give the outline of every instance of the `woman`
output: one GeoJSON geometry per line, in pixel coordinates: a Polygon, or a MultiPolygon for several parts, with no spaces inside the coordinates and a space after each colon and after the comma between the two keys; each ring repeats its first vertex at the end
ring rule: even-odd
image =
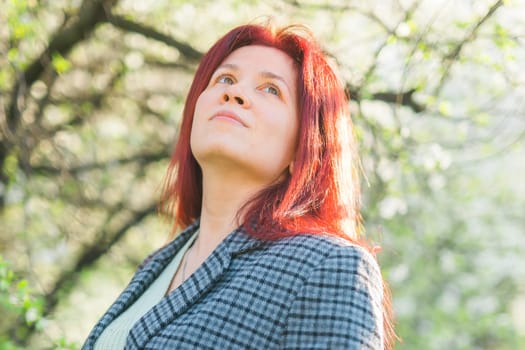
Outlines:
{"type": "Polygon", "coordinates": [[[346,99],[341,85],[322,52],[306,29],[295,26],[276,30],[268,26],[246,25],[234,29],[219,40],[202,59],[186,100],[180,134],[166,177],[163,204],[175,218],[174,230],[185,228],[173,241],[146,259],[128,286],[93,329],[83,349],[369,349],[391,348],[393,335],[388,299],[377,263],[364,241],[359,238],[359,194],[354,141],[351,136],[346,99]]]}

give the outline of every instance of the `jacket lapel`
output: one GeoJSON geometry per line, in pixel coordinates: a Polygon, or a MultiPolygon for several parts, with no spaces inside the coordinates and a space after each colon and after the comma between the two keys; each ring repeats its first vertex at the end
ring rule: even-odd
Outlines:
{"type": "Polygon", "coordinates": [[[92,349],[96,341],[106,327],[120,315],[125,310],[136,301],[160,274],[176,253],[187,241],[197,229],[199,223],[198,221],[189,226],[182,232],[169,244],[154,253],[149,257],[145,261],[134,276],[131,281],[118,298],[98,322],[93,329],[87,339],[82,349],[92,349]]]}
{"type": "MultiPolygon", "coordinates": [[[[142,349],[149,340],[164,327],[171,322],[195,303],[203,295],[208,291],[228,268],[233,257],[256,248],[263,242],[250,237],[244,233],[240,228],[234,231],[223,241],[219,245],[198,269],[195,273],[190,276],[184,283],[163,299],[149,311],[134,325],[129,334],[126,349],[142,349]]],[[[175,244],[175,240],[173,243],[178,248],[174,249],[169,249],[170,256],[173,257],[182,244],[175,244]]],[[[191,232],[184,241],[185,242],[191,236],[191,232]]],[[[148,282],[145,287],[146,287],[152,282],[148,282]]],[[[146,289],[141,288],[141,293],[146,289]]],[[[167,264],[163,262],[163,267],[167,264]]],[[[172,258],[168,259],[168,263],[172,258]]]]}

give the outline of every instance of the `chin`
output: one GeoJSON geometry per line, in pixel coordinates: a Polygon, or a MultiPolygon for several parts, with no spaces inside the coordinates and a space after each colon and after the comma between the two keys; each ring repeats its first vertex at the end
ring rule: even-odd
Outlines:
{"type": "Polygon", "coordinates": [[[232,145],[231,143],[223,142],[213,142],[212,140],[208,140],[208,142],[204,145],[200,145],[196,147],[192,147],[192,152],[194,156],[202,167],[202,162],[211,163],[232,163],[232,165],[238,163],[242,163],[243,156],[242,151],[247,148],[237,145],[232,145]]]}

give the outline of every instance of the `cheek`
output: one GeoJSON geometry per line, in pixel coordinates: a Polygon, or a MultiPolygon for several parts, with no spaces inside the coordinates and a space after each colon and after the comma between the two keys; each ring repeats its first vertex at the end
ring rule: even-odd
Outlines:
{"type": "Polygon", "coordinates": [[[194,128],[197,127],[203,123],[207,116],[207,112],[209,108],[210,103],[210,99],[205,90],[198,98],[195,104],[193,116],[192,127],[192,134],[194,128]]]}
{"type": "Polygon", "coordinates": [[[285,147],[290,156],[290,157],[294,158],[297,146],[298,134],[297,124],[295,122],[292,127],[289,129],[285,139],[285,147]]]}
{"type": "Polygon", "coordinates": [[[201,94],[197,100],[195,105],[193,117],[190,134],[190,147],[193,151],[195,144],[194,146],[195,140],[199,138],[197,135],[199,132],[199,128],[202,123],[201,119],[202,119],[201,113],[202,115],[203,99],[203,94],[201,94]]]}
{"type": "Polygon", "coordinates": [[[286,156],[286,158],[294,158],[298,137],[298,117],[291,112],[280,114],[282,119],[276,119],[273,123],[268,125],[267,135],[271,137],[274,140],[275,150],[286,156]]]}
{"type": "Polygon", "coordinates": [[[217,102],[218,95],[217,91],[214,90],[216,89],[211,89],[207,88],[200,94],[195,103],[194,114],[196,116],[200,115],[212,106],[213,103],[217,102]]]}
{"type": "Polygon", "coordinates": [[[195,104],[194,111],[193,121],[194,123],[196,118],[197,119],[199,115],[200,115],[205,103],[205,97],[203,92],[197,99],[195,104]]]}
{"type": "Polygon", "coordinates": [[[285,121],[281,127],[282,129],[283,139],[288,146],[294,149],[297,142],[299,131],[299,118],[295,110],[288,110],[286,115],[285,121]]]}

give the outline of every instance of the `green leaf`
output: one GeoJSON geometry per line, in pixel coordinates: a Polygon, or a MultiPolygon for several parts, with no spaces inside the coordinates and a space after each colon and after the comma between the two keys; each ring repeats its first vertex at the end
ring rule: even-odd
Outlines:
{"type": "Polygon", "coordinates": [[[466,29],[470,26],[470,22],[466,21],[455,21],[454,24],[457,28],[462,29],[466,29]]]}
{"type": "Polygon", "coordinates": [[[398,40],[396,36],[394,35],[389,35],[389,37],[387,39],[387,44],[395,44],[397,41],[398,40]]]}
{"type": "Polygon", "coordinates": [[[487,113],[481,112],[474,116],[473,119],[476,124],[480,126],[488,126],[490,123],[490,115],[487,113]]]}
{"type": "Polygon", "coordinates": [[[439,112],[444,116],[450,116],[450,112],[451,106],[450,102],[446,101],[442,101],[444,102],[440,102],[438,108],[439,112]]]}
{"type": "Polygon", "coordinates": [[[13,62],[15,62],[17,60],[19,51],[18,50],[17,48],[10,48],[12,49],[8,50],[7,57],[8,61],[13,62]]]}
{"type": "Polygon", "coordinates": [[[516,43],[509,33],[509,31],[499,23],[494,24],[494,43],[500,48],[507,48],[516,47],[517,45],[516,43]]]}
{"type": "Polygon", "coordinates": [[[65,73],[71,69],[72,65],[70,62],[59,53],[54,53],[52,56],[52,63],[53,67],[55,70],[59,75],[65,73]]]}
{"type": "Polygon", "coordinates": [[[420,42],[417,44],[417,48],[422,52],[423,56],[424,59],[427,60],[431,58],[431,50],[429,46],[424,42],[420,42]]]}
{"type": "Polygon", "coordinates": [[[10,154],[9,154],[5,160],[4,167],[4,173],[7,175],[11,182],[15,182],[18,166],[18,159],[14,151],[10,154]]]}
{"type": "Polygon", "coordinates": [[[23,279],[21,280],[17,283],[17,289],[22,290],[23,290],[27,289],[28,285],[28,284],[27,280],[23,279]]]}

